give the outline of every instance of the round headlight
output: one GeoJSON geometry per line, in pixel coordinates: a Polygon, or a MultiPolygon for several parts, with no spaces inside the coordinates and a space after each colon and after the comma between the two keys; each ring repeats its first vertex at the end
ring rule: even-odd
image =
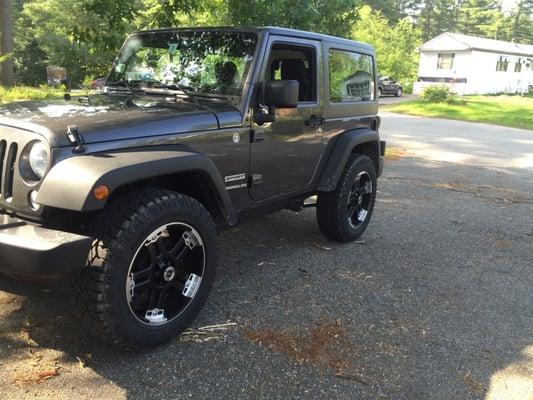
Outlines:
{"type": "Polygon", "coordinates": [[[38,178],[42,178],[46,172],[48,167],[49,159],[49,154],[48,147],[42,142],[35,142],[32,146],[29,153],[28,159],[30,167],[33,172],[38,178]]]}

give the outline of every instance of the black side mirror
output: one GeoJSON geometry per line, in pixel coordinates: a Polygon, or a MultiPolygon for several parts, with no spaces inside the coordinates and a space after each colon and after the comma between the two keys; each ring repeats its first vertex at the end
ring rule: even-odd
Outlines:
{"type": "Polygon", "coordinates": [[[270,122],[274,122],[276,119],[276,108],[295,108],[298,106],[299,94],[299,82],[296,80],[273,80],[265,84],[265,97],[264,95],[265,104],[268,108],[268,113],[262,112],[257,112],[255,115],[255,121],[260,125],[270,122]]]}
{"type": "Polygon", "coordinates": [[[298,106],[299,94],[299,82],[296,80],[272,80],[265,85],[265,102],[267,106],[272,106],[280,108],[295,108],[298,106]]]}

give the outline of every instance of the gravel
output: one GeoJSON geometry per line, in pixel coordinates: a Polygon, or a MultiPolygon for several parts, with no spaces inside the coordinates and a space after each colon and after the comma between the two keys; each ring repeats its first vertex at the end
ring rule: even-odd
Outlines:
{"type": "MultiPolygon", "coordinates": [[[[424,158],[424,153],[409,149],[405,156],[387,163],[386,171],[379,183],[378,201],[368,230],[357,243],[339,244],[326,240],[319,231],[312,208],[297,214],[287,211],[261,217],[224,232],[219,239],[220,259],[216,283],[207,305],[188,334],[155,350],[136,354],[110,348],[88,337],[76,322],[67,287],[61,285],[20,283],[0,276],[0,398],[106,399],[139,398],[240,398],[305,399],[321,398],[398,399],[533,399],[533,183],[526,170],[477,165],[475,156],[465,163],[424,158]],[[206,330],[203,326],[223,324],[206,330]]],[[[406,146],[395,134],[392,114],[383,129],[390,145],[406,146]]],[[[419,118],[420,128],[426,127],[435,121],[419,118]]]]}

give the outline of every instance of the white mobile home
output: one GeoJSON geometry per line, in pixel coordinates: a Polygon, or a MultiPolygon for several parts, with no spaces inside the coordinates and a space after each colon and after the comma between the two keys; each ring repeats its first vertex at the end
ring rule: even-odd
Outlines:
{"type": "Polygon", "coordinates": [[[463,94],[527,93],[529,85],[533,85],[533,46],[446,32],[423,44],[419,49],[420,56],[418,78],[414,86],[414,93],[420,93],[427,85],[448,85],[455,93],[463,94]]]}

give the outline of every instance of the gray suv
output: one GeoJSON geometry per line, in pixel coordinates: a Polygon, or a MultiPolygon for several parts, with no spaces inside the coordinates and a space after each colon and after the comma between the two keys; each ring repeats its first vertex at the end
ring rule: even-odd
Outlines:
{"type": "Polygon", "coordinates": [[[382,172],[385,143],[379,139],[378,90],[374,49],[366,44],[308,32],[269,27],[244,29],[228,28],[165,29],[135,33],[128,37],[113,65],[101,93],[93,96],[41,102],[20,102],[0,107],[0,272],[17,278],[72,279],[81,319],[88,328],[103,339],[132,349],[158,345],[184,330],[201,309],[212,286],[215,272],[217,231],[253,216],[285,209],[300,210],[314,195],[318,225],[326,237],[345,243],[361,236],[369,223],[375,202],[377,179],[382,172]]]}

